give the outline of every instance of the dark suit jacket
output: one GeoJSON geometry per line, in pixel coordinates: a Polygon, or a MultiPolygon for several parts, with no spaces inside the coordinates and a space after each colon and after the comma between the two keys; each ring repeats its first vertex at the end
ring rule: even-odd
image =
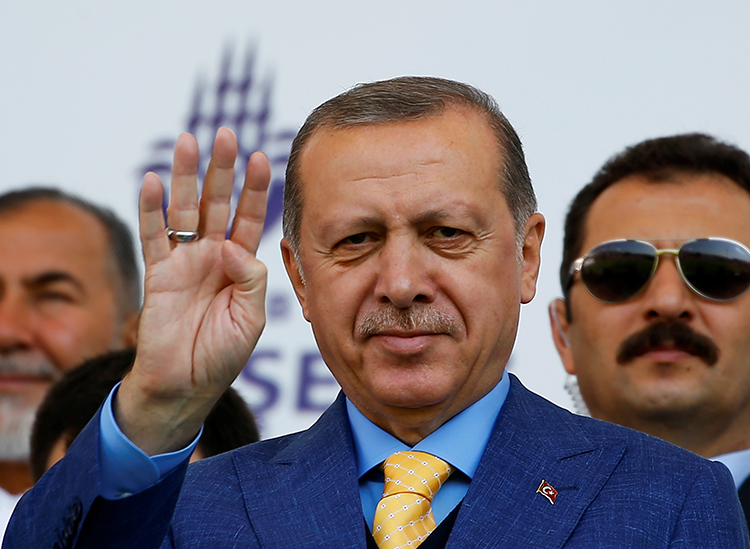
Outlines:
{"type": "MultiPolygon", "coordinates": [[[[511,389],[456,520],[447,548],[574,548],[750,548],[750,542],[730,473],[723,465],[710,462],[664,442],[624,428],[571,414],[530,392],[512,377],[511,389]],[[554,505],[536,490],[543,479],[559,491],[554,505]]],[[[311,429],[300,433],[256,444],[192,465],[176,503],[186,468],[179,468],[147,491],[119,501],[107,501],[97,496],[97,427],[90,424],[66,457],[23,498],[11,520],[3,547],[41,549],[76,540],[76,547],[124,547],[140,549],[163,547],[255,548],[366,548],[366,537],[358,489],[352,438],[342,395],[311,429]]]]}
{"type": "Polygon", "coordinates": [[[750,527],[750,478],[747,478],[739,488],[739,499],[743,509],[746,520],[750,527]]]}

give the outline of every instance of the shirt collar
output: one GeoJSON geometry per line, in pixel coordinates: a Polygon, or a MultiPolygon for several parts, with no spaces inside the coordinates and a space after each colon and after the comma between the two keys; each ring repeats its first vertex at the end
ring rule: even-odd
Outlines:
{"type": "MultiPolygon", "coordinates": [[[[510,387],[510,382],[507,372],[504,372],[500,381],[487,395],[451,419],[416,445],[413,449],[423,451],[442,458],[472,479],[490,436],[497,416],[505,401],[510,387]],[[455,444],[458,439],[461,443],[455,444]]],[[[354,439],[358,476],[360,477],[384,461],[387,457],[396,452],[410,449],[410,447],[372,423],[347,398],[346,403],[348,415],[354,439]]]]}
{"type": "Polygon", "coordinates": [[[750,449],[746,449],[740,451],[734,452],[711,458],[712,460],[721,462],[729,469],[733,477],[735,484],[738,489],[750,475],[750,449]]]}

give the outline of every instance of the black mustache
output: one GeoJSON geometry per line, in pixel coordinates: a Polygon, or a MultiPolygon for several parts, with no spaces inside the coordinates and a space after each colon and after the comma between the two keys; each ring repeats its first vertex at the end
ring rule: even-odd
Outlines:
{"type": "Polygon", "coordinates": [[[718,360],[720,352],[718,347],[710,338],[695,331],[684,321],[676,320],[654,322],[641,331],[631,335],[620,345],[616,359],[619,364],[624,364],[652,350],[662,348],[667,345],[671,345],[677,349],[699,357],[710,366],[715,364],[718,360]]]}

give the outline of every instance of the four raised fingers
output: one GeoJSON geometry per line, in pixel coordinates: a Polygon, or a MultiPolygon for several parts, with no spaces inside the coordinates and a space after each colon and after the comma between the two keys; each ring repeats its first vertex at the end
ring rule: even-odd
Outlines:
{"type": "MultiPolygon", "coordinates": [[[[184,134],[179,137],[175,146],[170,195],[166,226],[162,212],[162,186],[157,174],[150,173],[145,175],[140,204],[140,231],[147,264],[163,259],[176,244],[168,240],[165,229],[169,228],[178,231],[198,231],[201,238],[224,239],[231,212],[231,203],[234,181],[234,168],[237,152],[237,141],[232,131],[226,128],[220,128],[217,133],[203,187],[202,196],[198,199],[198,177],[199,155],[197,142],[192,135],[184,134]]],[[[252,253],[256,252],[262,233],[266,210],[267,192],[270,179],[270,165],[264,153],[255,152],[250,158],[232,229],[231,239],[252,253]]]]}

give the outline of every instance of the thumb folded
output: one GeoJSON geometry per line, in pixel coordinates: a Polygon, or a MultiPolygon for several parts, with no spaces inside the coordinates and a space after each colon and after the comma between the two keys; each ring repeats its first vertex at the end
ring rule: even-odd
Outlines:
{"type": "Polygon", "coordinates": [[[244,293],[248,292],[255,293],[260,292],[264,295],[267,276],[267,270],[264,264],[242,246],[230,240],[226,240],[223,244],[222,249],[222,257],[225,273],[230,280],[235,283],[235,290],[244,293]]]}

